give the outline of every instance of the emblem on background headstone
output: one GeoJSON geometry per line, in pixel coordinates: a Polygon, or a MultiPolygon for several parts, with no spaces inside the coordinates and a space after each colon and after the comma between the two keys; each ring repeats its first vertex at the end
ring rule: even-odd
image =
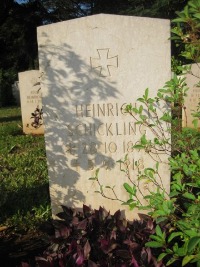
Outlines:
{"type": "MultiPolygon", "coordinates": [[[[40,125],[43,125],[43,113],[42,108],[40,109],[38,105],[32,114],[31,112],[31,119],[33,119],[33,122],[31,124],[32,127],[36,129],[42,126],[40,125]]],[[[29,125],[26,126],[29,127],[29,125]]]]}

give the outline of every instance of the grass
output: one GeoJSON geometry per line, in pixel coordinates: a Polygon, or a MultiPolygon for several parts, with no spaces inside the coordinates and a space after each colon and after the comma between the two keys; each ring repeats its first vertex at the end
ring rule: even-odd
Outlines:
{"type": "Polygon", "coordinates": [[[38,136],[24,135],[22,131],[21,115],[20,108],[12,107],[14,108],[1,108],[0,111],[0,225],[14,225],[18,227],[29,228],[33,228],[50,217],[51,213],[50,208],[49,189],[46,158],[45,151],[44,136],[38,136]]]}
{"type": "MultiPolygon", "coordinates": [[[[23,228],[35,228],[40,223],[49,219],[51,214],[49,195],[49,188],[44,140],[44,136],[40,136],[24,135],[22,131],[21,114],[20,108],[13,107],[11,108],[0,108],[0,225],[12,225],[23,228]]],[[[184,129],[183,133],[186,146],[195,137],[196,142],[191,144],[191,150],[200,146],[200,132],[192,129],[184,129]]],[[[176,139],[174,141],[174,145],[179,146],[176,139]]],[[[184,150],[184,143],[180,145],[184,150]]]]}

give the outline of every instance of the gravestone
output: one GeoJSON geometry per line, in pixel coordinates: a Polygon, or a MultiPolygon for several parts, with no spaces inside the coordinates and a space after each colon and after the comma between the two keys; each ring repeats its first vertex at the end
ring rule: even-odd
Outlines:
{"type": "Polygon", "coordinates": [[[16,80],[12,86],[12,93],[15,100],[16,105],[19,106],[20,106],[20,97],[19,86],[19,82],[17,81],[16,80]]]}
{"type": "Polygon", "coordinates": [[[29,70],[31,71],[27,71],[18,73],[19,85],[20,92],[21,112],[22,116],[23,132],[26,134],[44,134],[43,116],[42,105],[42,96],[40,82],[40,74],[38,70],[29,70]]]}
{"type": "MultiPolygon", "coordinates": [[[[199,65],[195,64],[193,64],[192,63],[190,72],[185,75],[184,75],[186,79],[185,81],[189,89],[187,92],[187,96],[185,98],[185,108],[182,113],[183,113],[182,119],[183,117],[183,124],[182,122],[183,127],[187,127],[194,128],[194,126],[193,122],[194,118],[192,114],[193,113],[197,111],[197,107],[200,102],[200,87],[198,84],[200,80],[200,69],[199,65]]],[[[199,129],[200,127],[200,122],[199,120],[198,127],[199,129]]]]}
{"type": "MultiPolygon", "coordinates": [[[[119,199],[127,200],[128,196],[123,188],[123,183],[128,182],[122,166],[117,160],[123,160],[128,153],[127,163],[130,170],[131,179],[137,180],[135,165],[136,161],[139,169],[155,166],[155,162],[142,151],[136,151],[131,148],[145,131],[137,127],[133,118],[124,111],[127,104],[135,104],[137,98],[143,95],[145,88],[149,87],[152,96],[156,96],[157,90],[171,77],[170,64],[170,22],[167,20],[101,14],[93,16],[86,17],[39,27],[38,32],[39,63],[42,75],[41,82],[43,97],[46,148],[50,181],[50,191],[53,215],[57,213],[61,204],[81,209],[83,204],[90,205],[95,209],[103,206],[112,213],[121,208],[129,219],[134,213],[118,203],[109,199],[116,197],[109,188],[105,188],[106,199],[94,191],[99,191],[99,186],[95,181],[89,180],[99,169],[98,178],[104,186],[113,187],[119,199]]],[[[170,176],[167,163],[167,156],[162,157],[165,164],[161,164],[161,169],[164,186],[169,191],[170,176]]],[[[143,195],[139,197],[143,202],[143,195]]],[[[145,184],[143,190],[146,191],[145,184]]]]}

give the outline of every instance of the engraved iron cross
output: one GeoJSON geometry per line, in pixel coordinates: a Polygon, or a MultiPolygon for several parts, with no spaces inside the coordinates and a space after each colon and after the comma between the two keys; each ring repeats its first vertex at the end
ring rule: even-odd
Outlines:
{"type": "Polygon", "coordinates": [[[98,54],[99,56],[98,58],[94,58],[90,57],[90,62],[92,70],[93,69],[99,69],[99,76],[104,77],[111,76],[110,71],[110,67],[118,67],[118,56],[110,57],[109,56],[109,48],[105,48],[107,49],[97,49],[98,54]]]}

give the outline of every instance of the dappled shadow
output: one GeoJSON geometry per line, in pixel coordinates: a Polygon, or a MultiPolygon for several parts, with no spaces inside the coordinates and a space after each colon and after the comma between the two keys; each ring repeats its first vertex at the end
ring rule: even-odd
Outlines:
{"type": "MultiPolygon", "coordinates": [[[[41,76],[43,95],[43,102],[46,146],[49,169],[51,197],[54,211],[61,202],[65,205],[73,207],[82,206],[86,198],[83,192],[89,191],[93,185],[91,181],[89,188],[85,188],[88,180],[95,171],[96,168],[104,167],[109,170],[113,169],[116,163],[111,156],[112,151],[106,155],[102,150],[103,143],[100,139],[105,140],[105,136],[100,135],[107,135],[108,140],[111,140],[113,134],[109,128],[106,133],[102,133],[101,125],[112,120],[120,110],[121,106],[117,107],[108,101],[108,97],[117,103],[121,95],[115,83],[112,79],[108,80],[101,77],[99,68],[93,69],[87,60],[82,58],[80,54],[76,53],[76,49],[67,43],[63,42],[62,46],[53,44],[47,33],[42,33],[39,38],[44,38],[46,43],[45,48],[39,46],[40,67],[42,72],[41,76]],[[107,115],[94,114],[97,103],[103,106],[107,111],[107,115]],[[80,187],[80,179],[86,179],[82,183],[83,190],[79,190],[77,186],[78,182],[80,187]]],[[[94,57],[96,56],[97,50],[93,49],[94,57]]],[[[92,203],[85,203],[88,205],[92,203]]]]}
{"type": "Polygon", "coordinates": [[[0,123],[7,122],[17,121],[21,120],[21,116],[13,116],[9,117],[1,117],[0,119],[0,123]]]}
{"type": "MultiPolygon", "coordinates": [[[[170,65],[169,60],[170,52],[168,39],[169,29],[169,22],[156,21],[152,19],[137,18],[102,15],[85,18],[39,27],[38,32],[39,54],[43,100],[46,147],[49,168],[50,190],[54,215],[58,205],[63,204],[67,206],[82,208],[82,203],[97,208],[101,205],[112,212],[118,208],[118,203],[108,199],[117,198],[126,201],[127,199],[122,186],[125,182],[133,181],[140,184],[141,191],[140,195],[141,203],[144,199],[143,191],[148,193],[149,187],[142,181],[137,182],[138,172],[146,166],[154,167],[156,163],[145,151],[138,151],[132,147],[146,131],[145,127],[141,128],[135,123],[135,119],[123,111],[127,104],[135,104],[136,99],[141,96],[145,88],[151,88],[150,95],[155,95],[155,88],[162,86],[170,74],[170,65]],[[98,173],[100,183],[88,180],[93,177],[98,173]],[[129,170],[128,178],[125,172],[121,172],[126,166],[129,170]],[[106,192],[107,199],[102,197],[102,187],[106,192]],[[125,164],[116,161],[123,160],[128,153],[125,164]],[[112,192],[113,187],[117,193],[112,192]],[[98,190],[100,194],[93,193],[98,190]],[[148,28],[143,26],[148,24],[148,28]],[[100,168],[100,172],[95,172],[100,168]]],[[[162,169],[164,176],[168,175],[168,167],[166,164],[162,169]]],[[[154,138],[149,130],[146,138],[154,138]]],[[[169,188],[169,184],[166,180],[166,187],[169,188]]]]}
{"type": "Polygon", "coordinates": [[[47,181],[45,184],[39,185],[34,186],[30,188],[28,188],[24,186],[14,191],[11,190],[7,191],[5,189],[4,194],[5,200],[0,207],[0,223],[4,222],[6,219],[12,217],[12,216],[20,213],[22,215],[26,215],[28,211],[30,215],[35,216],[35,212],[33,208],[37,208],[38,207],[43,206],[43,208],[46,203],[49,203],[49,184],[47,181]]]}

